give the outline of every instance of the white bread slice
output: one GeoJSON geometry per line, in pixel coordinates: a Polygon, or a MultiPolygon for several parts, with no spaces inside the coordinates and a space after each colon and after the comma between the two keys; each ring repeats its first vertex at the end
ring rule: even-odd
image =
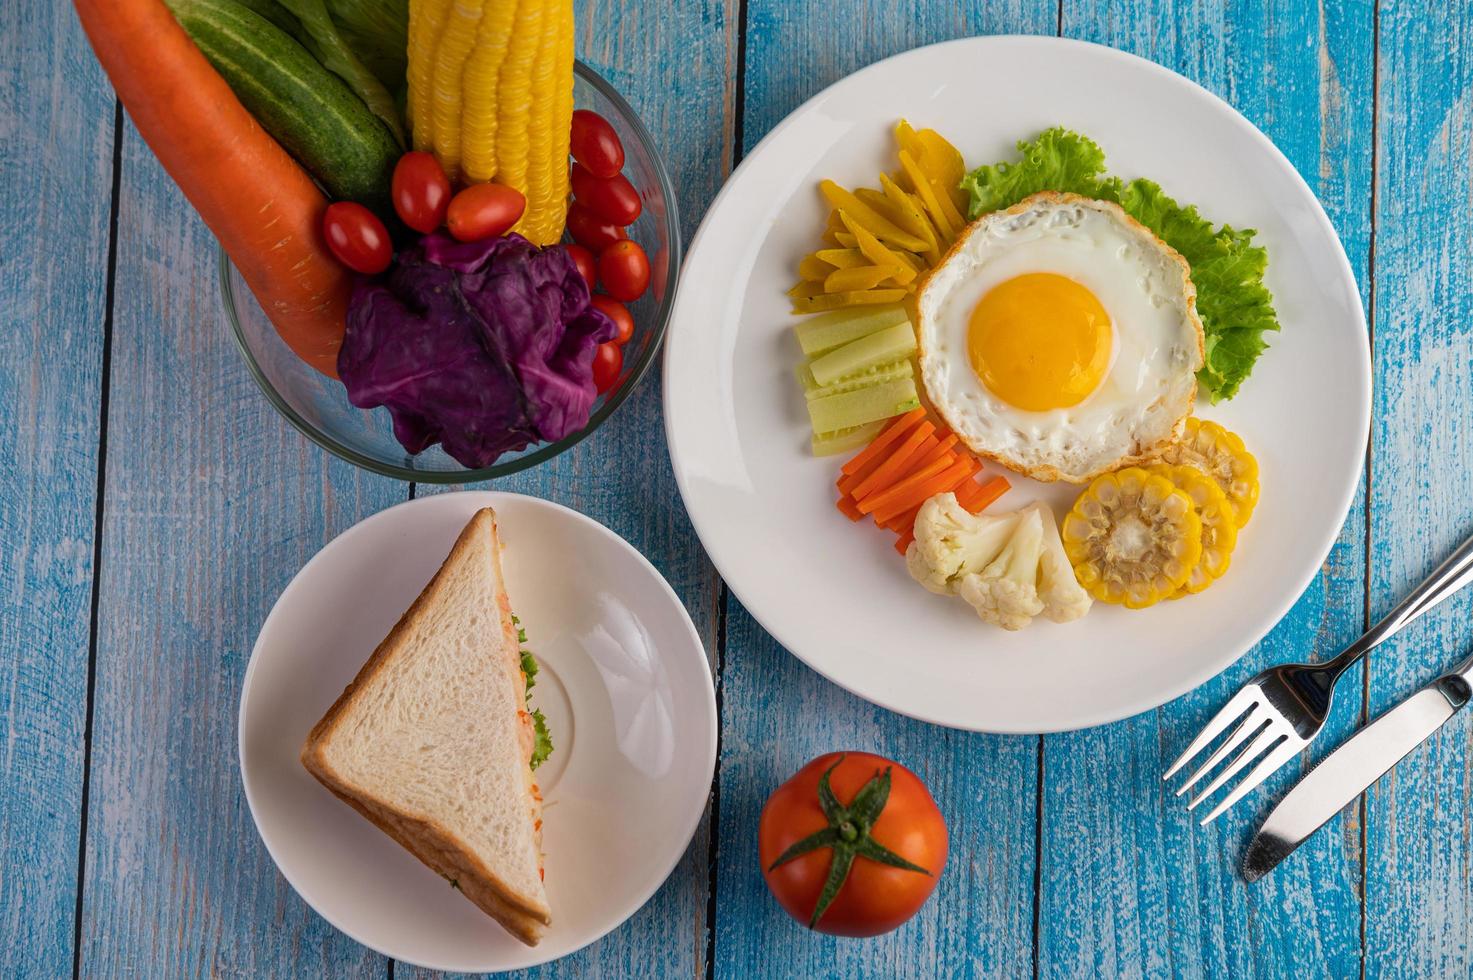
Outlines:
{"type": "Polygon", "coordinates": [[[528,763],[533,744],[515,626],[503,581],[494,511],[482,508],[467,524],[438,572],[309,735],[300,758],[315,778],[434,870],[452,880],[469,899],[525,944],[535,945],[551,920],[541,869],[541,801],[528,763]]]}

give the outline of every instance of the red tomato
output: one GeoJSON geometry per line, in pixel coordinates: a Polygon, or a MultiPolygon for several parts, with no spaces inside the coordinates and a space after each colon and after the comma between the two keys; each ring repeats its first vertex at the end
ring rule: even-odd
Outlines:
{"type": "Polygon", "coordinates": [[[799,922],[811,924],[837,847],[862,847],[866,839],[925,871],[892,866],[858,854],[835,897],[811,927],[832,935],[871,936],[893,930],[913,916],[934,891],[947,857],[947,832],[944,820],[921,780],[907,768],[877,755],[855,752],[826,754],[807,764],[770,796],[762,812],[759,828],[759,855],[765,880],[780,904],[799,922]],[[889,798],[866,832],[863,820],[848,812],[831,822],[820,805],[819,787],[826,773],[834,796],[845,811],[855,804],[857,795],[873,778],[890,778],[889,798]],[[813,834],[831,827],[837,830],[840,843],[819,846],[779,864],[778,859],[793,845],[813,834]]]}
{"type": "Polygon", "coordinates": [[[570,148],[572,156],[596,177],[609,178],[619,174],[623,167],[625,158],[624,150],[618,136],[612,127],[603,117],[589,110],[576,110],[572,115],[570,138],[570,148]]]}
{"type": "Polygon", "coordinates": [[[638,193],[630,182],[621,173],[608,178],[596,177],[582,165],[575,163],[572,168],[570,179],[574,197],[596,214],[608,221],[621,226],[628,226],[638,218],[642,210],[642,204],[638,193]]]}
{"type": "Polygon", "coordinates": [[[566,223],[567,229],[576,242],[597,253],[615,242],[625,239],[627,235],[623,228],[600,217],[579,201],[574,201],[568,208],[566,223]]]}
{"type": "Polygon", "coordinates": [[[522,193],[513,188],[498,183],[484,183],[468,186],[450,200],[445,223],[452,236],[461,241],[477,241],[503,235],[515,225],[525,210],[526,200],[522,193]]]}
{"type": "Polygon", "coordinates": [[[592,376],[598,393],[603,394],[612,389],[618,381],[623,364],[622,350],[618,343],[611,341],[600,345],[596,350],[592,365],[592,376]]]}
{"type": "Polygon", "coordinates": [[[631,339],[634,328],[634,323],[632,315],[624,304],[603,295],[596,294],[591,297],[591,303],[593,307],[606,315],[615,323],[618,331],[613,341],[622,346],[631,339]]]}
{"type": "Polygon", "coordinates": [[[623,301],[632,301],[640,297],[648,287],[650,279],[650,265],[644,250],[636,243],[627,239],[613,243],[598,255],[598,274],[605,291],[614,298],[623,301]]]}
{"type": "Polygon", "coordinates": [[[323,216],[323,232],[330,249],[342,264],[355,271],[370,275],[378,274],[387,268],[392,258],[392,247],[387,230],[380,219],[364,206],[354,202],[337,202],[328,206],[323,216]]]}
{"type": "Polygon", "coordinates": [[[396,165],[392,176],[391,193],[394,207],[401,220],[413,230],[426,234],[434,231],[443,223],[451,197],[450,183],[437,159],[429,152],[413,151],[403,155],[396,165]]]}
{"type": "Polygon", "coordinates": [[[591,292],[596,286],[596,266],[594,254],[587,248],[577,244],[569,243],[562,246],[573,260],[591,292]]]}

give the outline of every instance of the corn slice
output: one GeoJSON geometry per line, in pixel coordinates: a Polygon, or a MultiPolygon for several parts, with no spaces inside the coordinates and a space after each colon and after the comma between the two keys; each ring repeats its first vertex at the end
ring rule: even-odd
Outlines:
{"type": "Polygon", "coordinates": [[[1134,466],[1096,478],[1078,498],[1060,526],[1064,548],[1081,586],[1097,599],[1134,609],[1145,608],[1176,593],[1187,581],[1202,555],[1202,525],[1191,498],[1168,480],[1134,466]]]}

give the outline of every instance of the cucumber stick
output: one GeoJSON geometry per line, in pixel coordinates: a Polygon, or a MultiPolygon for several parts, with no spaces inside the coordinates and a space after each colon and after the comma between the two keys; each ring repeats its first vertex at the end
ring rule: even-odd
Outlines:
{"type": "Polygon", "coordinates": [[[901,322],[834,349],[812,360],[809,365],[812,376],[819,384],[828,385],[848,376],[872,367],[908,357],[917,349],[915,333],[909,322],[901,322]]]}
{"type": "Polygon", "coordinates": [[[795,327],[795,333],[805,356],[812,358],[834,348],[903,322],[908,322],[908,317],[903,305],[890,305],[847,308],[807,318],[795,327]]]}
{"type": "Polygon", "coordinates": [[[867,445],[876,438],[885,427],[889,420],[878,420],[873,422],[832,433],[816,434],[811,438],[812,455],[822,457],[857,450],[867,445]]]}
{"type": "Polygon", "coordinates": [[[813,431],[818,434],[829,433],[889,418],[919,406],[918,393],[912,377],[900,380],[809,400],[807,404],[813,431]]]}
{"type": "Polygon", "coordinates": [[[807,400],[855,390],[884,383],[913,377],[913,365],[907,358],[875,366],[837,380],[831,384],[821,385],[814,379],[808,365],[798,365],[795,373],[807,400]]]}
{"type": "Polygon", "coordinates": [[[399,151],[392,134],[347,85],[315,60],[306,49],[275,24],[236,0],[165,0],[173,15],[261,126],[304,166],[334,199],[355,201],[387,214],[390,179],[399,151]]]}

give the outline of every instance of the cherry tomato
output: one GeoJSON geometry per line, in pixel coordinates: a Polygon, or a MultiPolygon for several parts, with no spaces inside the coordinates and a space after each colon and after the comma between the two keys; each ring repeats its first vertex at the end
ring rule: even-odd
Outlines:
{"type": "Polygon", "coordinates": [[[589,110],[575,110],[572,115],[570,138],[571,155],[596,177],[609,178],[619,174],[623,167],[625,156],[622,144],[611,125],[601,116],[589,110]]]}
{"type": "Polygon", "coordinates": [[[515,189],[498,183],[484,183],[468,186],[450,200],[445,223],[452,236],[461,241],[477,241],[502,235],[511,229],[524,213],[526,202],[524,195],[515,189]]]}
{"type": "Polygon", "coordinates": [[[893,930],[913,916],[934,891],[947,857],[947,829],[937,806],[918,777],[905,767],[874,754],[854,752],[825,754],[806,765],[769,797],[759,823],[759,856],[765,880],[777,900],[795,919],[823,933],[848,936],[870,936],[893,930]],[[820,804],[820,785],[825,782],[844,811],[863,801],[859,794],[875,780],[889,780],[889,795],[866,831],[864,819],[843,811],[831,821],[820,804]],[[823,909],[817,907],[837,851],[848,846],[857,853],[832,902],[823,909]],[[785,852],[806,837],[831,827],[837,831],[836,843],[817,846],[779,863],[785,852]],[[864,856],[863,850],[876,845],[921,870],[899,867],[864,856]]]}
{"type": "Polygon", "coordinates": [[[392,258],[392,248],[387,230],[381,220],[362,204],[344,201],[328,205],[323,218],[323,232],[330,249],[342,264],[355,271],[370,275],[378,274],[387,268],[392,258]]]}
{"type": "Polygon", "coordinates": [[[597,253],[616,242],[627,238],[627,234],[623,228],[600,217],[579,201],[574,201],[569,207],[566,220],[567,229],[576,242],[597,253]]]}
{"type": "Polygon", "coordinates": [[[596,264],[594,254],[584,246],[572,243],[562,245],[573,260],[591,292],[596,286],[596,264]]]}
{"type": "Polygon", "coordinates": [[[623,365],[622,350],[618,343],[611,341],[600,345],[596,350],[592,364],[592,376],[597,392],[602,395],[612,389],[618,381],[623,365]]]}
{"type": "Polygon", "coordinates": [[[391,183],[391,194],[395,210],[403,222],[413,230],[426,234],[435,231],[444,221],[451,196],[450,183],[437,159],[429,152],[413,151],[403,155],[395,166],[391,183]]]}
{"type": "Polygon", "coordinates": [[[571,187],[575,198],[600,217],[620,226],[628,226],[638,218],[642,210],[639,194],[627,178],[620,173],[608,178],[596,177],[582,165],[575,163],[571,171],[571,187]]]}
{"type": "Polygon", "coordinates": [[[636,243],[627,239],[613,243],[598,255],[598,274],[604,289],[613,298],[623,301],[633,301],[644,293],[650,282],[650,265],[644,250],[636,243]]]}
{"type": "Polygon", "coordinates": [[[607,296],[596,294],[591,297],[591,303],[593,307],[606,315],[615,323],[618,331],[613,341],[622,346],[631,339],[634,328],[634,323],[632,315],[625,305],[607,296]]]}

